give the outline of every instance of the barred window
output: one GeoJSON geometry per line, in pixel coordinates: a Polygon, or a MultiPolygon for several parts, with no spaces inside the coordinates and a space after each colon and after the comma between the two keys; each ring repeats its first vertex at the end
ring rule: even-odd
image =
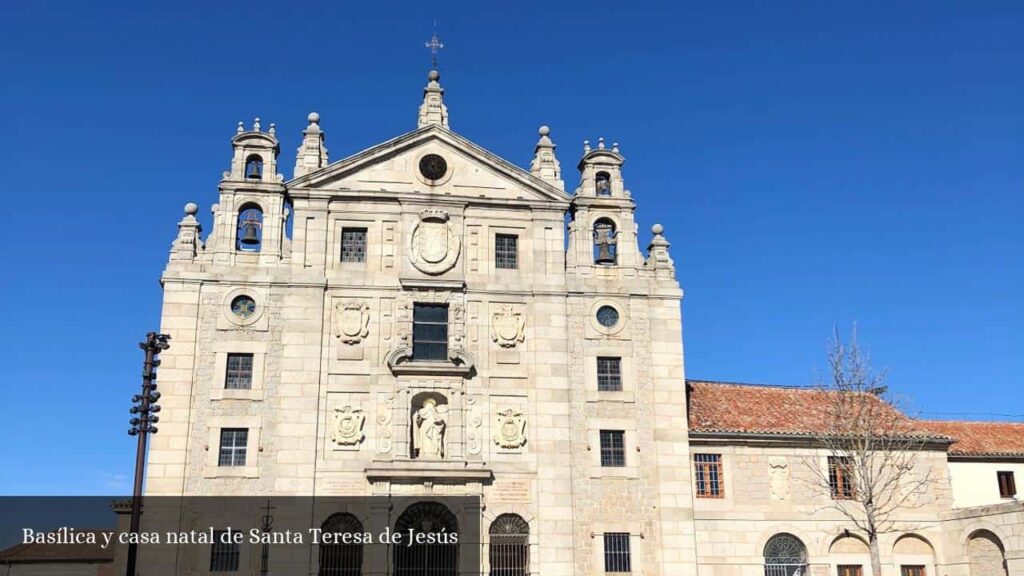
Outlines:
{"type": "Polygon", "coordinates": [[[706,498],[722,498],[724,495],[724,488],[721,454],[695,454],[694,457],[696,488],[696,493],[697,497],[706,498]]]}
{"type": "Polygon", "coordinates": [[[599,434],[600,436],[600,458],[602,467],[621,467],[625,466],[624,432],[613,430],[601,430],[599,434]]]}
{"type": "Polygon", "coordinates": [[[341,262],[347,262],[360,263],[366,261],[367,234],[367,228],[349,228],[345,227],[342,232],[342,239],[341,262]]]}
{"type": "Polygon", "coordinates": [[[518,267],[517,256],[517,246],[518,236],[509,234],[497,234],[495,240],[495,266],[499,269],[515,269],[518,267]]]}
{"type": "Polygon", "coordinates": [[[901,576],[926,576],[925,569],[925,565],[901,565],[901,576]]]}
{"type": "Polygon", "coordinates": [[[631,573],[631,557],[629,533],[606,533],[603,535],[604,541],[604,567],[606,573],[631,573]]]}
{"type": "Polygon", "coordinates": [[[210,568],[210,572],[237,572],[239,569],[240,545],[234,542],[226,543],[223,539],[229,531],[223,530],[218,530],[213,532],[214,542],[211,547],[210,568]]]}
{"type": "Polygon", "coordinates": [[[248,429],[242,428],[222,428],[220,436],[220,444],[218,466],[245,466],[246,462],[246,455],[248,436],[248,429]]]}
{"type": "Polygon", "coordinates": [[[837,565],[837,576],[863,576],[862,565],[837,565]]]}
{"type": "Polygon", "coordinates": [[[597,357],[597,369],[598,391],[622,391],[621,363],[621,358],[617,357],[597,357]]]}
{"type": "Polygon", "coordinates": [[[413,315],[413,360],[443,361],[447,359],[448,337],[448,306],[436,304],[414,304],[413,315]]]}
{"type": "Polygon", "coordinates": [[[525,520],[514,514],[502,514],[495,519],[489,530],[490,540],[489,549],[490,571],[489,576],[526,576],[529,572],[529,527],[525,520]]]}
{"type": "Polygon", "coordinates": [[[848,457],[828,457],[829,477],[829,481],[832,498],[838,500],[849,500],[856,498],[856,492],[854,482],[854,473],[851,459],[848,457]]]}
{"type": "Polygon", "coordinates": [[[1017,493],[1015,482],[1014,473],[1011,471],[997,471],[997,479],[999,487],[1000,497],[1005,498],[1013,498],[1017,493]]]}
{"type": "MultiPolygon", "coordinates": [[[[337,542],[319,545],[319,563],[318,576],[358,576],[362,575],[363,551],[363,545],[359,543],[349,543],[337,542]]],[[[363,532],[363,525],[354,515],[347,513],[338,513],[331,516],[320,526],[324,533],[341,534],[358,534],[363,532]]]]}
{"type": "Polygon", "coordinates": [[[254,355],[250,353],[229,353],[227,356],[227,365],[225,383],[225,389],[252,389],[253,367],[253,363],[254,355]]]}

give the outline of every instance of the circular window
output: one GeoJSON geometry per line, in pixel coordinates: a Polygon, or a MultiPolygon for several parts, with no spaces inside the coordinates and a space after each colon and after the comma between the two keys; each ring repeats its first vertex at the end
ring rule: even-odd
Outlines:
{"type": "Polygon", "coordinates": [[[444,177],[447,172],[447,164],[443,157],[436,154],[429,154],[420,159],[419,168],[421,174],[428,180],[439,180],[444,177]]]}
{"type": "Polygon", "coordinates": [[[231,303],[231,312],[236,316],[242,319],[248,319],[256,312],[256,303],[250,296],[244,295],[240,295],[233,299],[231,303]]]}
{"type": "Polygon", "coordinates": [[[614,308],[605,304],[597,310],[596,316],[599,323],[606,328],[614,327],[619,321],[619,312],[614,308]]]}

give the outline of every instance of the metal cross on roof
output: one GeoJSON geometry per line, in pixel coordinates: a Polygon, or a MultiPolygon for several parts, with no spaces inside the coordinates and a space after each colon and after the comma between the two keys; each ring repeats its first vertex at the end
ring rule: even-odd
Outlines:
{"type": "Polygon", "coordinates": [[[440,50],[444,48],[444,44],[440,40],[436,32],[436,23],[435,25],[435,29],[433,34],[429,41],[424,44],[426,48],[430,49],[432,56],[432,67],[436,69],[438,67],[437,56],[440,50]]]}

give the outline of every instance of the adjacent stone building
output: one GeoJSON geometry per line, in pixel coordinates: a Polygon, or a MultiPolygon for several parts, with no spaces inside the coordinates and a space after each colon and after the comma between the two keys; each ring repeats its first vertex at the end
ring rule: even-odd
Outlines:
{"type": "MultiPolygon", "coordinates": [[[[541,126],[529,169],[514,165],[451,131],[438,71],[430,71],[414,130],[331,163],[319,115],[310,113],[289,181],[282,175],[280,145],[274,125],[238,125],[229,170],[223,173],[210,233],[203,237],[195,203],[186,206],[163,278],[162,330],[173,338],[160,366],[161,420],[148,457],[147,495],[283,495],[413,497],[422,502],[395,514],[443,522],[473,516],[481,519],[482,566],[460,566],[461,573],[561,576],[618,573],[665,575],[833,574],[840,566],[867,565],[863,542],[838,518],[816,513],[816,502],[798,484],[800,460],[822,458],[805,430],[787,429],[790,411],[764,411],[773,402],[801,402],[794,390],[684,381],[680,286],[662,227],[654,224],[647,246],[641,244],[634,199],[623,178],[624,157],[615,143],[586,144],[577,165],[579,183],[567,193],[549,128],[541,126]],[[479,497],[475,508],[445,511],[433,500],[454,494],[479,497]],[[695,494],[695,474],[704,477],[714,469],[718,494],[695,494]],[[783,553],[790,554],[785,566],[765,567],[783,553]]],[[[888,537],[884,556],[890,574],[1000,574],[973,568],[974,556],[1024,573],[1024,508],[974,488],[996,472],[1020,471],[1024,446],[993,458],[957,459],[947,448],[969,426],[944,423],[920,461],[944,478],[940,488],[906,517],[922,529],[888,537]]],[[[312,574],[401,573],[379,557],[343,571],[312,551],[312,574]]],[[[258,559],[243,553],[224,566],[208,554],[194,570],[253,572],[258,559]]],[[[367,520],[359,510],[338,510],[315,521],[354,528],[367,520]]]]}

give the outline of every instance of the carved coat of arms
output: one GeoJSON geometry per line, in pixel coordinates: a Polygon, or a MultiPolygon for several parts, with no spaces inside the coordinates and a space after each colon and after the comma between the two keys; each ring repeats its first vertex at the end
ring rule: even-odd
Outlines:
{"type": "Polygon", "coordinates": [[[510,408],[496,414],[494,440],[496,444],[500,447],[508,449],[514,449],[522,446],[526,443],[525,430],[526,419],[522,413],[510,408]]]}
{"type": "Polygon", "coordinates": [[[361,409],[354,409],[350,404],[342,408],[335,409],[332,417],[333,425],[333,429],[332,440],[337,444],[347,446],[351,446],[358,445],[365,437],[362,430],[365,417],[361,409]]]}
{"type": "Polygon", "coordinates": [[[461,241],[446,212],[439,210],[430,209],[423,211],[420,215],[420,221],[415,227],[410,237],[410,256],[412,264],[421,271],[430,274],[440,274],[452,268],[458,259],[461,246],[461,241]]]}
{"type": "Polygon", "coordinates": [[[347,344],[355,344],[361,342],[368,334],[368,326],[370,311],[369,304],[362,302],[349,301],[336,303],[334,310],[334,328],[335,336],[347,344]]]}
{"type": "Polygon", "coordinates": [[[491,332],[492,340],[501,346],[507,348],[513,348],[524,340],[525,319],[522,313],[511,306],[505,306],[493,313],[491,320],[491,332]]]}

